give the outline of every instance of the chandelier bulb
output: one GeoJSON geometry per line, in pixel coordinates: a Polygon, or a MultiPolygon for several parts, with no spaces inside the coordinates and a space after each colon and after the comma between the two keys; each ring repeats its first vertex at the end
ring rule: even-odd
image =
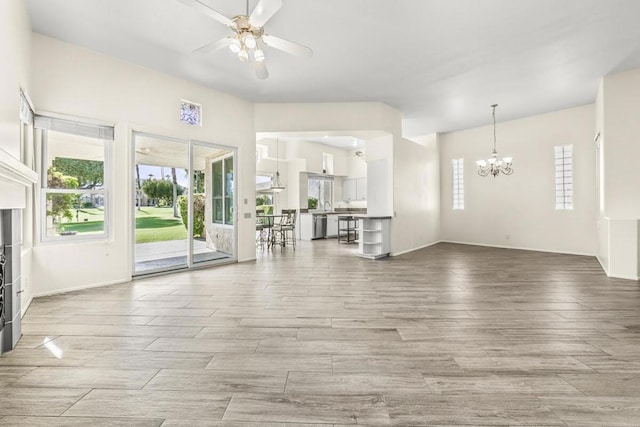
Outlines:
{"type": "Polygon", "coordinates": [[[229,49],[234,53],[238,54],[242,49],[242,45],[239,39],[233,38],[235,39],[232,39],[229,45],[229,49]]]}
{"type": "Polygon", "coordinates": [[[253,34],[249,33],[245,33],[243,37],[243,41],[245,46],[249,49],[253,49],[255,48],[257,44],[256,39],[253,34]]]}
{"type": "Polygon", "coordinates": [[[249,57],[247,52],[246,49],[243,49],[238,52],[238,59],[242,62],[247,62],[249,57]]]}

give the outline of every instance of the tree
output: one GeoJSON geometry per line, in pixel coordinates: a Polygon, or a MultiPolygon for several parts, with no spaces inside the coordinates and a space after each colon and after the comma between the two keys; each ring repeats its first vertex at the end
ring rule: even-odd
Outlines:
{"type": "Polygon", "coordinates": [[[80,187],[92,189],[103,185],[104,181],[104,162],[100,161],[89,160],[57,157],[53,160],[52,165],[56,171],[64,175],[77,178],[79,188],[80,187]]]}
{"type": "Polygon", "coordinates": [[[138,204],[137,209],[141,211],[142,197],[142,192],[140,176],[139,164],[135,164],[136,172],[136,190],[137,206],[138,204]]]}
{"type": "Polygon", "coordinates": [[[205,189],[204,176],[204,171],[200,170],[198,170],[194,172],[194,183],[195,193],[204,193],[205,189]]]}
{"type": "MultiPolygon", "coordinates": [[[[79,194],[59,193],[49,193],[47,197],[47,215],[52,217],[55,224],[60,225],[63,219],[73,221],[73,214],[71,210],[78,202],[79,194]]],[[[62,173],[57,171],[55,167],[50,167],[47,174],[47,184],[49,189],[73,189],[78,188],[78,180],[76,177],[63,175],[62,173]]]]}
{"type": "MultiPolygon", "coordinates": [[[[174,188],[173,183],[169,180],[164,179],[160,180],[150,179],[144,182],[142,186],[142,190],[147,197],[157,200],[160,206],[171,206],[173,203],[173,192],[174,188]]],[[[180,195],[184,193],[184,187],[178,185],[176,189],[176,194],[180,195]]]]}
{"type": "MultiPolygon", "coordinates": [[[[193,182],[194,194],[205,193],[205,172],[202,170],[194,170],[193,177],[193,182]]],[[[187,169],[183,169],[185,178],[189,178],[189,172],[187,169]]]]}
{"type": "Polygon", "coordinates": [[[177,190],[178,186],[176,172],[175,166],[171,168],[172,180],[173,187],[172,192],[172,200],[173,214],[174,218],[179,218],[177,203],[177,195],[178,197],[177,190]]]}

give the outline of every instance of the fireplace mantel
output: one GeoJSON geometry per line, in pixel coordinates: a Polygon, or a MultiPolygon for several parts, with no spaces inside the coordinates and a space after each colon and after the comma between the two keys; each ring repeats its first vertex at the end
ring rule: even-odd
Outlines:
{"type": "Polygon", "coordinates": [[[25,186],[29,186],[37,182],[38,174],[16,159],[4,150],[0,148],[0,181],[25,186]]]}

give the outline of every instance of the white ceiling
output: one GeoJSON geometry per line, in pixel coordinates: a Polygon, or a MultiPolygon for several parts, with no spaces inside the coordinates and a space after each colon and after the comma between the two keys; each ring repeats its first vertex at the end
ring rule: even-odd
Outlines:
{"type": "MultiPolygon", "coordinates": [[[[241,64],[227,49],[204,55],[191,54],[192,50],[229,35],[230,30],[223,25],[174,0],[28,0],[34,31],[171,74],[257,102],[382,101],[403,112],[405,136],[411,136],[469,128],[491,122],[490,104],[498,102],[497,118],[502,121],[594,102],[599,78],[607,74],[640,66],[640,0],[284,0],[284,6],[265,26],[265,32],[311,47],[315,51],[311,60],[294,57],[271,48],[265,49],[270,78],[261,82],[255,77],[250,64],[241,64]]],[[[228,17],[244,13],[245,1],[203,0],[228,17]]],[[[252,9],[258,1],[250,0],[252,9]]]]}

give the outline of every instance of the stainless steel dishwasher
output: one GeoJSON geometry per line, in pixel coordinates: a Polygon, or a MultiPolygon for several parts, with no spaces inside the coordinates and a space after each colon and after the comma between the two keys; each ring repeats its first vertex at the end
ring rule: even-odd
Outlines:
{"type": "Polygon", "coordinates": [[[322,214],[313,214],[313,232],[312,239],[318,239],[326,237],[327,223],[327,216],[322,214]]]}

